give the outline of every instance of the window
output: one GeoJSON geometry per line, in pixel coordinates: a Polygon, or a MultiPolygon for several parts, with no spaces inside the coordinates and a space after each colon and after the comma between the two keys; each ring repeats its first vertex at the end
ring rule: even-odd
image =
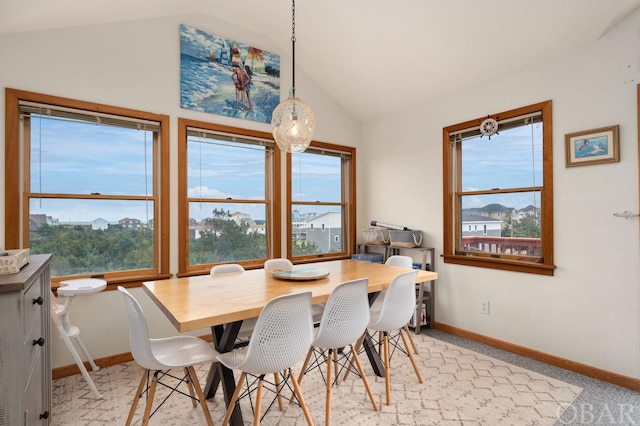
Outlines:
{"type": "Polygon", "coordinates": [[[288,180],[288,203],[290,215],[288,252],[293,260],[299,261],[346,257],[352,253],[355,246],[355,148],[317,142],[313,142],[304,153],[294,153],[289,155],[288,180]]]}
{"type": "Polygon", "coordinates": [[[553,275],[553,220],[552,137],[551,100],[541,103],[493,115],[498,122],[498,132],[490,136],[479,133],[482,118],[444,128],[444,244],[444,262],[547,275],[553,275]],[[471,226],[481,226],[482,235],[470,231],[471,226]]]}
{"type": "Polygon", "coordinates": [[[266,258],[279,256],[281,239],[279,221],[281,209],[275,200],[279,200],[279,154],[270,134],[186,119],[179,119],[179,150],[178,154],[179,184],[179,274],[184,275],[202,273],[209,270],[212,265],[227,262],[240,263],[246,268],[262,266],[266,258]]]}
{"type": "Polygon", "coordinates": [[[64,277],[101,276],[112,282],[139,281],[168,275],[168,168],[166,162],[168,150],[168,116],[160,115],[10,89],[6,89],[6,235],[5,248],[29,247],[32,253],[53,253],[51,271],[57,282],[64,277]]]}

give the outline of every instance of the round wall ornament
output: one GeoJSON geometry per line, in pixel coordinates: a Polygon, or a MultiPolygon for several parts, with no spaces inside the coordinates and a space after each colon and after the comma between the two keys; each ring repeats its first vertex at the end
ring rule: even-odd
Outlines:
{"type": "Polygon", "coordinates": [[[489,136],[489,137],[497,133],[498,129],[498,123],[495,119],[491,118],[486,118],[480,125],[480,133],[484,136],[489,136]]]}

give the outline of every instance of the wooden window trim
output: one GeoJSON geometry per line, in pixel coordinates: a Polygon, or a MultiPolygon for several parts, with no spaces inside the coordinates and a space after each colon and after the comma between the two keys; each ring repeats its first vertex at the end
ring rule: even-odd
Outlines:
{"type": "MultiPolygon", "coordinates": [[[[159,163],[154,178],[159,187],[158,198],[160,218],[155,220],[156,229],[154,255],[155,270],[109,272],[104,275],[109,284],[115,282],[123,284],[138,283],[143,279],[158,279],[170,277],[169,266],[169,147],[170,123],[169,116],[125,108],[20,90],[9,88],[5,88],[5,248],[25,248],[29,241],[24,241],[28,233],[24,229],[29,220],[25,208],[27,201],[23,195],[22,186],[25,182],[20,175],[26,164],[20,164],[21,157],[23,162],[29,159],[22,157],[19,136],[20,138],[19,101],[27,101],[70,108],[158,122],[160,123],[159,163]]],[[[62,278],[53,278],[54,288],[62,278]]],[[[77,278],[84,277],[78,274],[77,278]]]]}
{"type": "Polygon", "coordinates": [[[541,195],[541,241],[544,257],[541,263],[536,263],[514,259],[498,259],[485,256],[456,254],[456,227],[459,222],[459,212],[454,208],[456,192],[453,181],[460,181],[461,175],[461,163],[458,155],[455,168],[451,164],[453,160],[449,140],[450,133],[470,128],[478,125],[485,118],[479,118],[443,128],[443,194],[444,226],[443,233],[444,237],[443,260],[447,263],[553,276],[555,270],[553,246],[553,183],[552,100],[542,102],[493,115],[503,119],[507,119],[524,115],[537,111],[542,111],[543,121],[543,189],[541,195]],[[453,178],[454,171],[458,173],[455,180],[453,178]]]}
{"type": "MultiPolygon", "coordinates": [[[[294,263],[306,263],[327,260],[333,260],[349,258],[355,253],[356,245],[356,149],[352,147],[316,141],[312,141],[310,147],[316,149],[343,152],[350,154],[350,165],[342,165],[347,168],[342,170],[343,175],[348,177],[348,183],[343,178],[342,199],[344,200],[346,221],[349,229],[344,232],[344,251],[340,253],[332,254],[306,255],[293,257],[292,253],[292,220],[291,213],[293,204],[292,201],[292,190],[291,186],[292,178],[292,173],[291,154],[287,153],[287,162],[286,177],[287,187],[286,191],[287,199],[287,233],[286,231],[288,256],[294,263]]],[[[341,206],[344,203],[334,203],[341,206]]],[[[328,205],[333,203],[322,203],[328,205]]]]}
{"type": "MultiPolygon", "coordinates": [[[[187,276],[200,275],[208,273],[212,265],[189,265],[188,255],[189,251],[189,236],[188,227],[189,221],[187,155],[187,134],[188,128],[198,128],[211,131],[237,135],[241,137],[253,137],[273,140],[273,136],[269,133],[183,118],[178,118],[178,245],[178,256],[179,270],[177,276],[187,276]]],[[[274,141],[274,154],[273,169],[266,170],[267,176],[266,200],[269,211],[270,221],[268,225],[268,242],[269,246],[268,257],[280,257],[281,251],[281,181],[280,172],[281,168],[280,151],[274,141]],[[272,183],[269,188],[269,175],[272,183]]],[[[237,262],[243,265],[246,269],[261,268],[266,259],[253,259],[253,260],[237,262]]]]}

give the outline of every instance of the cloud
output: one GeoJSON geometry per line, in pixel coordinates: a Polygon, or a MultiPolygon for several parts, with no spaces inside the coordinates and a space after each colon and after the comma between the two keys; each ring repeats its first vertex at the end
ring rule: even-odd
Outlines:
{"type": "Polygon", "coordinates": [[[188,197],[191,198],[209,198],[207,199],[216,198],[214,199],[241,198],[230,194],[225,193],[217,189],[210,188],[206,186],[196,186],[188,189],[188,197]]]}

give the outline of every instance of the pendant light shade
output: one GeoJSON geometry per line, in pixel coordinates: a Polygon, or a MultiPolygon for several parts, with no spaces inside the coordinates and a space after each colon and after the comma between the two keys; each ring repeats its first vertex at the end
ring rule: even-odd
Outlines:
{"type": "Polygon", "coordinates": [[[315,119],[312,109],[303,101],[295,96],[295,0],[292,0],[292,82],[291,93],[289,97],[278,105],[273,111],[271,124],[273,137],[282,152],[304,152],[309,145],[312,139],[315,128],[315,119]]]}
{"type": "Polygon", "coordinates": [[[273,112],[272,121],[272,134],[281,151],[286,152],[304,152],[312,140],[315,127],[315,120],[313,112],[309,106],[300,99],[294,96],[291,96],[278,105],[273,112]]]}

